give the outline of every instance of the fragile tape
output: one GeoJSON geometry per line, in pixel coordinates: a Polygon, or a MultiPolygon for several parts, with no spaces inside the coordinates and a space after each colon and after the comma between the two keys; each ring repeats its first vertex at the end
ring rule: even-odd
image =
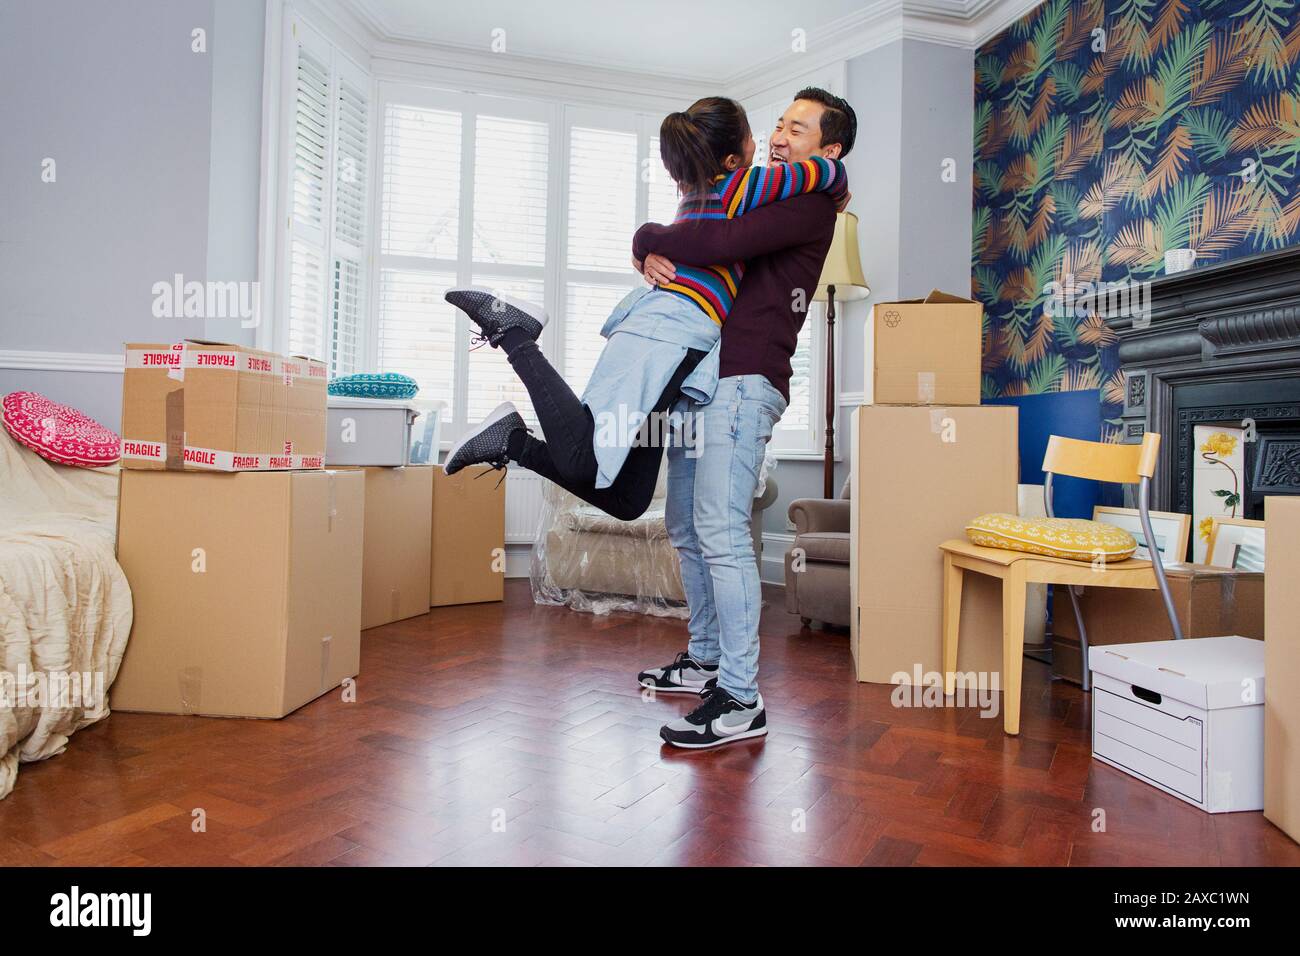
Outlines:
{"type": "Polygon", "coordinates": [[[328,375],[325,365],[305,359],[225,349],[214,349],[188,343],[179,343],[166,349],[127,349],[125,365],[127,369],[166,369],[169,376],[183,381],[185,369],[202,368],[281,377],[288,386],[300,378],[325,382],[328,375]]]}
{"type": "MultiPolygon", "coordinates": [[[[172,443],[173,450],[180,450],[180,466],[223,471],[265,471],[307,469],[323,468],[323,455],[291,454],[291,443],[285,443],[290,453],[276,455],[272,454],[229,451],[193,446],[182,442],[172,443]]],[[[123,438],[121,444],[121,458],[126,459],[168,461],[168,443],[145,441],[123,438]]]]}

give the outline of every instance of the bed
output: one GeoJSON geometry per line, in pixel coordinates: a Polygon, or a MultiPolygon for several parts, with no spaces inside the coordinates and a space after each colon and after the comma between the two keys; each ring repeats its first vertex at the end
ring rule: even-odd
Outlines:
{"type": "Polygon", "coordinates": [[[114,557],[117,484],[117,467],[97,469],[65,467],[48,462],[18,443],[0,427],[0,800],[13,790],[20,764],[45,759],[63,752],[72,734],[108,715],[106,692],[116,675],[126,645],[132,621],[131,594],[124,574],[114,557]]]}

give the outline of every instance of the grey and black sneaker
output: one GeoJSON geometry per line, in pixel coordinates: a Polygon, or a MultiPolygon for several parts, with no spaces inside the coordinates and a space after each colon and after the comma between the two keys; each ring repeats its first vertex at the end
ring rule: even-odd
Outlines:
{"type": "Polygon", "coordinates": [[[651,668],[638,674],[637,679],[641,686],[653,689],[658,692],[671,693],[700,693],[716,683],[718,672],[718,664],[710,665],[702,664],[691,658],[687,652],[679,652],[671,664],[661,668],[651,668]]]}
{"type": "Polygon", "coordinates": [[[448,452],[444,464],[446,474],[451,475],[470,465],[487,464],[496,469],[503,469],[509,463],[508,444],[510,436],[517,429],[528,430],[526,425],[513,403],[505,402],[499,406],[478,425],[473,427],[448,452]]]}
{"type": "Polygon", "coordinates": [[[682,748],[699,749],[709,748],[766,735],[768,727],[761,694],[751,706],[745,704],[720,687],[715,686],[702,693],[703,702],[691,713],[662,727],[660,733],[661,738],[670,745],[682,748]]]}
{"type": "Polygon", "coordinates": [[[454,306],[464,311],[480,329],[480,338],[495,348],[506,329],[519,328],[536,342],[548,320],[547,313],[542,307],[495,292],[487,287],[477,286],[467,286],[449,289],[443,297],[454,306]]]}

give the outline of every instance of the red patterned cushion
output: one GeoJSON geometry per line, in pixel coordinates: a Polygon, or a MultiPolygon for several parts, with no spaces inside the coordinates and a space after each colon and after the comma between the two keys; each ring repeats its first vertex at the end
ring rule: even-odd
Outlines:
{"type": "Polygon", "coordinates": [[[18,441],[49,461],[64,465],[83,467],[102,467],[116,463],[120,456],[120,439],[118,435],[78,410],[57,403],[40,394],[26,391],[15,391],[3,398],[3,423],[7,431],[18,441]]]}

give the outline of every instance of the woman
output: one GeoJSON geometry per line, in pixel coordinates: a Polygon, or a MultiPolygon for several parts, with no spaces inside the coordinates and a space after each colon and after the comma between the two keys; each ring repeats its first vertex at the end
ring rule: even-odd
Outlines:
{"type": "MultiPolygon", "coordinates": [[[[548,318],[542,308],[473,286],[449,290],[444,297],[469,315],[488,344],[501,348],[527,388],[546,439],[532,437],[512,403],[502,404],[449,451],[444,467],[448,474],[480,462],[500,469],[513,460],[621,520],[638,518],[648,506],[657,480],[664,444],[652,431],[682,393],[703,404],[710,400],[717,380],[719,335],[743,276],[744,264],[698,265],[677,263],[675,280],[654,289],[635,289],[616,307],[600,333],[608,340],[583,396],[578,398],[544,357],[536,343],[548,318]]],[[[847,179],[841,162],[817,157],[800,163],[751,168],[755,145],[744,110],[732,99],[710,96],[663,120],[660,131],[662,161],[683,197],[675,221],[736,217],[762,205],[812,191],[829,191],[841,204],[847,200],[847,179]]]]}

